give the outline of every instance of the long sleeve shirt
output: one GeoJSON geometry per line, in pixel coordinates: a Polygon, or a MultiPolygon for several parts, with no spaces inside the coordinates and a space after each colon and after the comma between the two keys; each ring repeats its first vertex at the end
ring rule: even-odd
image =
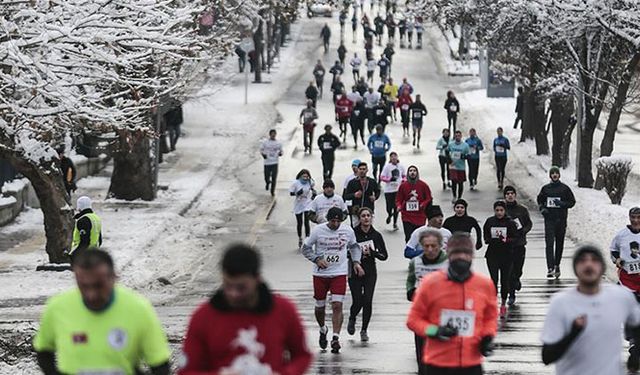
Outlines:
{"type": "Polygon", "coordinates": [[[390,140],[386,134],[379,135],[375,133],[370,136],[368,141],[367,146],[372,156],[376,157],[380,157],[385,156],[387,151],[391,148],[391,144],[390,140]]]}
{"type": "Polygon", "coordinates": [[[551,219],[566,220],[568,215],[568,209],[574,207],[576,200],[570,188],[559,180],[558,182],[551,182],[543,186],[537,197],[537,202],[540,209],[543,213],[546,219],[551,219]]]}

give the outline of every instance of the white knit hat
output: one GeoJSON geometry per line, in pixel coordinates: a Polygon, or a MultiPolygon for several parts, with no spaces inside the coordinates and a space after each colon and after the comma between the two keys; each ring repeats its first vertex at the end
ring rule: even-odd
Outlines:
{"type": "Polygon", "coordinates": [[[78,211],[82,211],[86,209],[91,209],[92,207],[92,202],[90,198],[86,196],[82,196],[78,198],[77,202],[77,206],[76,206],[78,211]]]}

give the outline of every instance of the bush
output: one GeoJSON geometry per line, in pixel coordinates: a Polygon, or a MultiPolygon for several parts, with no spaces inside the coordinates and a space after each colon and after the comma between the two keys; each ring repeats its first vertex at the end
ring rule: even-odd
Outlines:
{"type": "Polygon", "coordinates": [[[607,193],[612,203],[620,205],[623,198],[626,192],[627,179],[633,165],[631,157],[627,156],[610,156],[608,157],[602,157],[596,160],[596,166],[603,179],[603,186],[607,193]]]}

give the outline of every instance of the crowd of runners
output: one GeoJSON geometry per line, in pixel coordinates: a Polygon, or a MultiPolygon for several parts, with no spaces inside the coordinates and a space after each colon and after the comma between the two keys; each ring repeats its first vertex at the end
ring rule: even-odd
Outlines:
{"type": "MultiPolygon", "coordinates": [[[[504,183],[510,143],[499,127],[491,143],[496,169],[496,184],[503,198],[490,203],[494,214],[485,218],[473,217],[463,196],[467,180],[472,191],[478,187],[480,155],[486,145],[472,128],[464,136],[457,123],[460,104],[452,90],[442,97],[448,123],[430,156],[438,160],[443,191],[451,190],[451,202],[435,202],[432,188],[422,179],[417,165],[404,165],[386,131],[389,126],[402,126],[402,139],[410,139],[415,150],[420,150],[421,132],[429,113],[417,90],[406,77],[398,85],[391,75],[397,27],[400,48],[422,48],[422,20],[411,15],[396,18],[397,4],[387,0],[385,18],[377,13],[371,24],[362,3],[354,2],[351,14],[354,44],[359,24],[364,29],[364,60],[355,52],[349,62],[353,84],[346,90],[344,30],[349,11],[348,6],[340,13],[341,35],[337,62],[328,70],[335,116],[324,120],[324,133],[313,136],[320,119],[316,106],[323,97],[326,71],[320,60],[313,69],[313,78],[305,92],[306,102],[300,113],[304,152],[312,155],[314,146],[319,148],[323,171],[301,168],[287,190],[293,202],[299,253],[311,263],[315,319],[318,325],[318,347],[340,354],[342,326],[345,319],[347,333],[368,342],[379,263],[387,260],[391,255],[380,227],[396,232],[402,225],[406,263],[406,299],[411,302],[405,324],[414,335],[417,372],[421,375],[481,375],[484,358],[493,355],[499,320],[508,318],[510,308],[516,304],[527,251],[527,236],[533,225],[528,208],[519,202],[516,187],[504,183]],[[350,144],[356,152],[362,144],[362,157],[338,168],[350,171],[339,191],[333,179],[337,152],[350,144]],[[472,270],[475,252],[484,248],[489,277],[472,270]],[[381,57],[373,58],[374,42],[381,46],[386,27],[388,42],[381,57]],[[376,213],[376,202],[384,195],[385,213],[376,213]],[[352,303],[343,317],[348,287],[352,303]],[[454,214],[445,218],[442,206],[452,207],[454,214]],[[379,70],[379,87],[374,87],[374,71],[379,70]],[[327,303],[332,314],[327,319],[327,303]]],[[[169,345],[159,320],[147,299],[117,283],[114,262],[109,253],[88,247],[74,254],[72,265],[78,288],[52,298],[46,305],[34,343],[38,363],[44,374],[138,374],[144,362],[152,374],[170,374],[171,370],[169,345]]],[[[262,261],[258,249],[242,244],[230,245],[221,256],[222,285],[192,315],[176,365],[180,375],[304,374],[313,362],[302,322],[292,301],[270,290],[261,273],[262,261]]],[[[629,210],[630,224],[617,234],[610,245],[611,262],[619,269],[620,285],[605,285],[602,279],[608,263],[599,247],[580,246],[571,260],[578,284],[552,296],[541,335],[543,363],[555,363],[557,374],[622,375],[623,332],[630,345],[627,368],[634,373],[640,365],[640,350],[635,345],[640,337],[640,207],[629,210]]],[[[560,168],[550,167],[548,184],[542,186],[535,202],[544,219],[546,278],[560,278],[568,211],[577,203],[571,189],[560,181],[560,168]]],[[[285,150],[272,129],[258,149],[264,161],[265,189],[275,196],[279,161],[285,150]]],[[[329,53],[331,33],[327,25],[321,32],[325,51],[329,53]]],[[[94,242],[101,242],[100,230],[93,230],[94,242]]]]}

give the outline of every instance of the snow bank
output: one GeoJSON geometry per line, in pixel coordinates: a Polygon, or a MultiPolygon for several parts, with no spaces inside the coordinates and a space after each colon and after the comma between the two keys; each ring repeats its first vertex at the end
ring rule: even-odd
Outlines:
{"type": "Polygon", "coordinates": [[[14,179],[14,180],[6,182],[2,185],[2,193],[15,193],[19,192],[24,189],[27,185],[28,181],[27,179],[14,179]]]}
{"type": "Polygon", "coordinates": [[[7,197],[4,196],[0,196],[0,206],[6,206],[11,205],[17,202],[16,198],[11,196],[7,197]]]}

